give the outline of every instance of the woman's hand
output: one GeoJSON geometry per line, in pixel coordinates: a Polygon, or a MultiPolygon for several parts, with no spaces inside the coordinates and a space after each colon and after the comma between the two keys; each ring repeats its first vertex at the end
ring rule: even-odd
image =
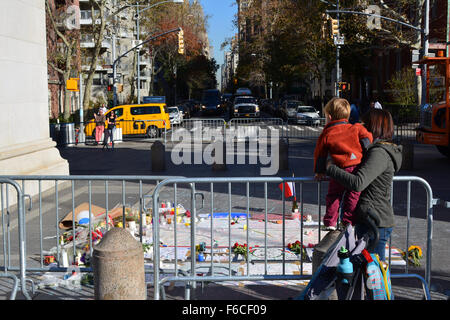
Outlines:
{"type": "Polygon", "coordinates": [[[333,160],[330,158],[328,158],[326,164],[326,169],[327,169],[332,165],[334,164],[333,160]]]}

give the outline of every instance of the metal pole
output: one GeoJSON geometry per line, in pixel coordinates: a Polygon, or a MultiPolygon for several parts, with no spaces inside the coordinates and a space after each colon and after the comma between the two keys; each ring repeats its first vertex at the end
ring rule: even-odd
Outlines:
{"type": "MultiPolygon", "coordinates": [[[[339,82],[341,82],[340,75],[340,50],[340,45],[338,44],[336,46],[336,96],[339,97],[340,97],[339,86],[339,82]]],[[[339,38],[340,36],[340,25],[339,20],[340,16],[338,11],[337,16],[338,28],[338,33],[337,37],[339,38]]],[[[337,10],[339,10],[339,0],[337,0],[337,5],[336,3],[337,10]]],[[[339,43],[340,39],[338,39],[338,43],[339,43]]]]}
{"type": "MultiPolygon", "coordinates": [[[[140,103],[140,47],[138,47],[137,50],[137,103],[140,103]]],[[[139,4],[136,4],[136,12],[137,10],[136,19],[136,24],[137,38],[137,42],[139,46],[140,38],[140,26],[139,22],[140,18],[139,13],[139,4]]]]}
{"type": "MultiPolygon", "coordinates": [[[[114,16],[113,24],[112,43],[112,56],[113,66],[116,59],[116,30],[117,32],[116,25],[116,16],[114,16]]],[[[117,92],[115,83],[116,79],[116,71],[114,68],[113,77],[113,106],[114,108],[117,104],[117,92]]],[[[117,4],[117,0],[113,0],[113,7],[115,8],[117,4]]]]}
{"type": "Polygon", "coordinates": [[[116,67],[118,59],[115,59],[113,63],[113,106],[114,108],[117,104],[117,100],[116,87],[115,82],[116,84],[116,73],[117,75],[116,67]]]}
{"type": "MultiPolygon", "coordinates": [[[[430,4],[429,0],[426,0],[425,5],[424,29],[424,30],[423,34],[424,38],[423,57],[427,57],[429,52],[429,12],[430,4]]],[[[422,104],[426,103],[427,81],[427,66],[428,65],[424,64],[422,70],[423,71],[422,78],[422,104]]]]}

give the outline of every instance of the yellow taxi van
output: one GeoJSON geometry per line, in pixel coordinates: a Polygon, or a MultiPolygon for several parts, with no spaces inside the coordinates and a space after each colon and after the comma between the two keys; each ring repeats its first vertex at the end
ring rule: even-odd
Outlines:
{"type": "MultiPolygon", "coordinates": [[[[122,128],[122,135],[145,135],[150,138],[155,138],[160,136],[166,131],[170,129],[170,121],[169,114],[165,103],[147,103],[143,104],[122,105],[109,109],[105,114],[107,118],[111,111],[115,111],[116,117],[116,128],[122,128]]],[[[95,137],[95,118],[87,122],[85,126],[85,135],[95,137]]]]}

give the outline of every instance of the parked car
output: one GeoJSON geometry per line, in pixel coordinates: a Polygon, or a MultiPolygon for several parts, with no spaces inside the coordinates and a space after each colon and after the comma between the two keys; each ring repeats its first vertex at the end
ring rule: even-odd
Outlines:
{"type": "Polygon", "coordinates": [[[236,117],[259,117],[260,115],[260,111],[259,106],[255,97],[249,96],[238,96],[234,98],[233,111],[233,116],[236,117]]]}
{"type": "Polygon", "coordinates": [[[251,96],[252,94],[251,90],[247,88],[238,88],[235,93],[235,96],[251,96]]]}
{"type": "Polygon", "coordinates": [[[178,125],[182,123],[183,119],[183,114],[179,109],[179,108],[175,106],[173,107],[169,107],[168,110],[170,121],[172,125],[178,125]]]}
{"type": "Polygon", "coordinates": [[[183,116],[183,119],[190,119],[191,117],[191,111],[189,107],[188,106],[184,104],[181,104],[177,106],[178,108],[181,112],[183,116]]]}
{"type": "Polygon", "coordinates": [[[202,98],[202,115],[207,115],[211,114],[218,115],[224,112],[222,104],[221,95],[220,91],[216,89],[208,89],[203,91],[202,98]]]}
{"type": "Polygon", "coordinates": [[[299,124],[314,125],[318,125],[320,124],[320,120],[319,111],[314,108],[315,107],[309,106],[298,106],[297,109],[297,123],[299,124]]]}
{"type": "Polygon", "coordinates": [[[300,106],[305,105],[301,102],[296,100],[285,100],[282,102],[281,109],[281,115],[282,119],[289,122],[291,120],[296,121],[297,119],[297,108],[300,106]]]}

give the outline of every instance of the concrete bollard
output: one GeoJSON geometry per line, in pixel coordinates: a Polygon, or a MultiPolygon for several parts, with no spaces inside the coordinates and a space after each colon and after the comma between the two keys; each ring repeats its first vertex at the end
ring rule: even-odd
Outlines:
{"type": "MultiPolygon", "coordinates": [[[[312,273],[315,274],[329,248],[337,239],[341,232],[337,230],[336,231],[332,231],[328,232],[325,236],[315,247],[313,251],[312,260],[312,273]]],[[[335,290],[334,290],[332,294],[330,295],[329,300],[337,300],[337,294],[335,290]]]]}
{"type": "Polygon", "coordinates": [[[155,141],[152,146],[151,149],[152,172],[161,172],[166,170],[165,155],[165,147],[163,143],[159,141],[155,141]]]}
{"type": "Polygon", "coordinates": [[[403,144],[402,145],[402,162],[401,169],[408,170],[413,170],[414,168],[414,144],[412,143],[405,143],[403,144]]]}
{"type": "Polygon", "coordinates": [[[141,243],[133,238],[129,231],[122,228],[111,228],[104,236],[100,243],[94,247],[93,252],[94,295],[96,300],[146,300],[147,294],[145,280],[144,257],[143,249],[141,243]]]}
{"type": "Polygon", "coordinates": [[[289,168],[289,156],[288,158],[289,151],[289,145],[286,139],[280,139],[279,142],[279,169],[282,170],[288,170],[289,168]]]}

